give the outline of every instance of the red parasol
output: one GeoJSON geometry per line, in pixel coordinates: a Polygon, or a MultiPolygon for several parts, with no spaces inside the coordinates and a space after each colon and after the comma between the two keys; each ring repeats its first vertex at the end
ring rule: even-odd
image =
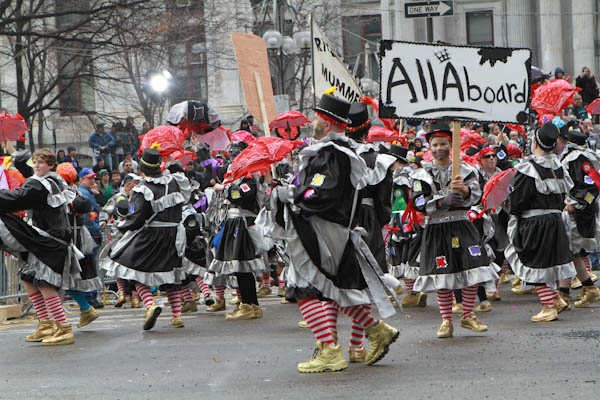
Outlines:
{"type": "Polygon", "coordinates": [[[480,145],[487,144],[487,140],[482,137],[477,131],[470,130],[462,127],[460,134],[461,134],[461,144],[460,148],[463,152],[468,150],[471,147],[480,147],[480,145]]]}
{"type": "Polygon", "coordinates": [[[279,138],[271,137],[260,137],[255,140],[234,159],[231,165],[229,172],[225,174],[226,179],[224,183],[227,184],[241,178],[249,176],[256,172],[264,173],[268,172],[272,163],[279,162],[289,153],[294,149],[304,144],[301,140],[291,141],[279,138]]]}
{"type": "Polygon", "coordinates": [[[545,83],[536,89],[532,96],[531,103],[531,107],[536,110],[540,114],[558,114],[569,105],[573,103],[572,99],[574,94],[582,89],[574,87],[565,80],[561,79],[556,79],[545,83]]]}
{"type": "Polygon", "coordinates": [[[269,124],[270,130],[281,128],[286,129],[289,127],[302,127],[312,122],[304,114],[299,111],[295,110],[290,110],[292,111],[287,111],[280,114],[272,121],[269,124]]]}
{"type": "Polygon", "coordinates": [[[600,98],[596,98],[589,104],[585,107],[588,113],[592,115],[596,115],[600,114],[600,98]]]}
{"type": "Polygon", "coordinates": [[[154,143],[158,143],[160,146],[160,153],[162,158],[165,159],[171,154],[175,152],[183,149],[183,145],[185,138],[185,133],[176,126],[166,125],[161,125],[149,131],[144,135],[140,137],[141,141],[140,147],[138,151],[138,155],[141,155],[144,149],[149,148],[154,143]]]}
{"type": "Polygon", "coordinates": [[[25,132],[29,130],[29,127],[23,117],[18,113],[13,115],[6,112],[0,113],[0,141],[16,141],[20,139],[25,132]]]}
{"type": "Polygon", "coordinates": [[[491,177],[485,185],[483,190],[482,203],[484,210],[497,210],[503,202],[507,199],[511,189],[511,182],[516,172],[515,168],[510,168],[491,177]]]}
{"type": "Polygon", "coordinates": [[[246,142],[244,143],[249,144],[252,142],[256,139],[250,132],[243,130],[238,130],[230,135],[232,143],[233,142],[246,142]]]}
{"type": "Polygon", "coordinates": [[[173,160],[179,161],[179,162],[184,169],[191,161],[192,161],[196,159],[196,153],[192,151],[186,150],[178,150],[169,155],[171,156],[173,160]]]}
{"type": "Polygon", "coordinates": [[[369,143],[378,142],[391,142],[396,141],[400,139],[398,132],[379,126],[372,126],[369,130],[366,141],[369,143]]]}
{"type": "Polygon", "coordinates": [[[222,126],[218,126],[217,128],[207,133],[198,135],[197,138],[199,142],[208,144],[211,151],[226,151],[230,144],[230,138],[229,134],[230,130],[225,128],[222,126]]]}

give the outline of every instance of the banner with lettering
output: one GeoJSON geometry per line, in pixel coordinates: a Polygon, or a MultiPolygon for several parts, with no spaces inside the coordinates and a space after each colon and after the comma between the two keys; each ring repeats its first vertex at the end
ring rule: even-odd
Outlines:
{"type": "Polygon", "coordinates": [[[426,44],[386,40],[382,40],[380,48],[380,107],[379,118],[395,118],[473,120],[493,122],[523,123],[527,118],[530,96],[531,49],[456,46],[441,44],[426,44]]]}
{"type": "Polygon", "coordinates": [[[334,94],[344,99],[349,102],[358,102],[362,96],[362,92],[354,77],[349,71],[346,66],[338,56],[328,40],[323,33],[318,27],[313,18],[311,26],[312,40],[313,80],[314,93],[316,97],[320,97],[322,93],[331,87],[336,86],[338,90],[334,94]]]}

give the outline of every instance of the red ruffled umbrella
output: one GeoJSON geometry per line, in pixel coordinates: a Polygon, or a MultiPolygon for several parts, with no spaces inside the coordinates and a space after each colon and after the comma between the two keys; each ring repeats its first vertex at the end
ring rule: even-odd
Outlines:
{"type": "Polygon", "coordinates": [[[482,205],[484,210],[497,210],[503,202],[507,199],[511,189],[511,182],[516,172],[515,168],[510,168],[492,176],[484,186],[482,200],[482,205]]]}
{"type": "Polygon", "coordinates": [[[536,89],[532,96],[531,103],[531,107],[536,110],[540,114],[558,114],[569,105],[573,103],[572,99],[574,94],[582,89],[574,87],[568,82],[562,79],[556,79],[545,83],[536,89]]]}
{"type": "Polygon", "coordinates": [[[461,136],[461,143],[460,147],[461,151],[465,152],[471,147],[479,147],[480,145],[487,144],[487,140],[482,137],[477,131],[470,130],[463,127],[460,132],[461,136]]]}
{"type": "Polygon", "coordinates": [[[10,114],[6,112],[0,113],[0,141],[17,141],[30,129],[23,117],[18,113],[14,114],[10,114]]]}
{"type": "Polygon", "coordinates": [[[589,114],[596,115],[600,114],[600,98],[596,98],[589,104],[585,107],[589,114]]]}
{"type": "Polygon", "coordinates": [[[243,130],[238,130],[230,135],[231,137],[231,141],[234,142],[246,142],[244,143],[249,144],[252,142],[256,139],[250,132],[243,130]]]}
{"type": "Polygon", "coordinates": [[[400,136],[399,136],[398,132],[379,126],[372,126],[369,130],[366,141],[369,143],[380,142],[391,142],[395,141],[400,140],[400,136]]]}
{"type": "Polygon", "coordinates": [[[196,135],[199,142],[208,144],[210,151],[226,151],[228,148],[231,142],[229,134],[230,130],[225,128],[222,126],[218,126],[217,128],[207,133],[196,135]]]}
{"type": "Polygon", "coordinates": [[[265,173],[269,171],[271,164],[281,161],[286,155],[296,148],[304,144],[301,140],[296,140],[292,141],[273,137],[260,137],[255,140],[234,159],[231,165],[229,172],[225,174],[225,185],[238,179],[249,176],[256,172],[265,173]]]}
{"type": "Polygon", "coordinates": [[[176,126],[166,125],[162,125],[152,129],[142,136],[140,136],[141,142],[137,155],[141,155],[145,149],[151,147],[153,143],[158,143],[160,146],[160,152],[161,156],[165,161],[169,155],[177,151],[183,150],[183,145],[185,138],[184,132],[176,126]]]}
{"type": "Polygon", "coordinates": [[[172,153],[171,153],[170,157],[174,160],[179,161],[179,162],[184,168],[192,161],[196,159],[196,153],[192,151],[186,150],[178,150],[172,153]]]}
{"type": "Polygon", "coordinates": [[[275,129],[275,133],[281,138],[288,140],[296,140],[300,134],[299,127],[302,127],[312,122],[304,114],[296,110],[291,110],[280,114],[272,121],[269,124],[270,131],[275,129]]]}

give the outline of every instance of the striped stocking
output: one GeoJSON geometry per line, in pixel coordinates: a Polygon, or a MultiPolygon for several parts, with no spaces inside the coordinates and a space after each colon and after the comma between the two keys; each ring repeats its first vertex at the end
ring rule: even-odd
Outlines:
{"type": "Polygon", "coordinates": [[[377,320],[373,316],[371,312],[371,305],[358,305],[354,306],[340,308],[340,311],[352,319],[354,324],[355,323],[364,329],[366,329],[376,324],[377,320]]]}
{"type": "Polygon", "coordinates": [[[216,298],[221,300],[225,298],[224,297],[225,287],[221,285],[216,285],[215,288],[215,292],[216,298]]]}
{"type": "Polygon", "coordinates": [[[182,316],[182,304],[181,300],[182,294],[181,289],[172,289],[167,291],[168,300],[171,306],[171,313],[173,318],[177,318],[182,316]]]}
{"type": "Polygon", "coordinates": [[[144,304],[145,309],[149,309],[153,304],[154,306],[154,299],[151,292],[149,288],[142,284],[136,282],[135,287],[144,304]]]}
{"type": "Polygon", "coordinates": [[[414,279],[404,278],[403,279],[404,283],[406,286],[408,291],[413,292],[413,289],[415,281],[414,279]]]}
{"type": "Polygon", "coordinates": [[[536,289],[538,295],[542,304],[546,306],[551,307],[554,305],[554,301],[557,295],[557,291],[550,287],[546,285],[542,286],[537,286],[536,289]]]}
{"type": "Polygon", "coordinates": [[[44,299],[45,304],[48,311],[52,316],[54,320],[60,323],[64,324],[68,323],[66,316],[65,311],[63,307],[61,298],[58,296],[52,296],[44,299]]]}
{"type": "Polygon", "coordinates": [[[462,297],[463,311],[462,318],[465,319],[471,315],[474,308],[475,298],[477,294],[478,285],[474,285],[462,289],[462,297]]]}
{"type": "Polygon", "coordinates": [[[207,297],[211,295],[211,292],[208,284],[204,282],[203,278],[201,276],[197,276],[196,275],[195,280],[202,293],[203,297],[207,297]]]}
{"type": "Polygon", "coordinates": [[[332,334],[337,336],[337,327],[338,305],[334,301],[330,300],[322,302],[323,311],[326,316],[326,320],[329,329],[332,334]]]}
{"type": "Polygon", "coordinates": [[[316,298],[310,298],[298,301],[298,305],[304,321],[307,323],[317,341],[331,345],[336,345],[327,322],[327,316],[322,306],[322,302],[316,298]]]}
{"type": "Polygon", "coordinates": [[[440,313],[443,320],[452,321],[452,304],[453,294],[452,290],[446,289],[440,289],[437,293],[437,297],[440,313]]]}
{"type": "Polygon", "coordinates": [[[43,296],[40,291],[36,291],[38,292],[28,294],[28,298],[29,298],[33,306],[37,316],[38,320],[49,320],[50,318],[43,296]]]}

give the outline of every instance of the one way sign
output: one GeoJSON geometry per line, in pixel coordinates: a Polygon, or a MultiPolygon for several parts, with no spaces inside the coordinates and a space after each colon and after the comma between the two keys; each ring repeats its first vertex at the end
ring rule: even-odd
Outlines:
{"type": "Polygon", "coordinates": [[[405,17],[408,18],[427,17],[442,16],[448,16],[453,15],[453,1],[432,1],[410,2],[405,3],[405,17]]]}

